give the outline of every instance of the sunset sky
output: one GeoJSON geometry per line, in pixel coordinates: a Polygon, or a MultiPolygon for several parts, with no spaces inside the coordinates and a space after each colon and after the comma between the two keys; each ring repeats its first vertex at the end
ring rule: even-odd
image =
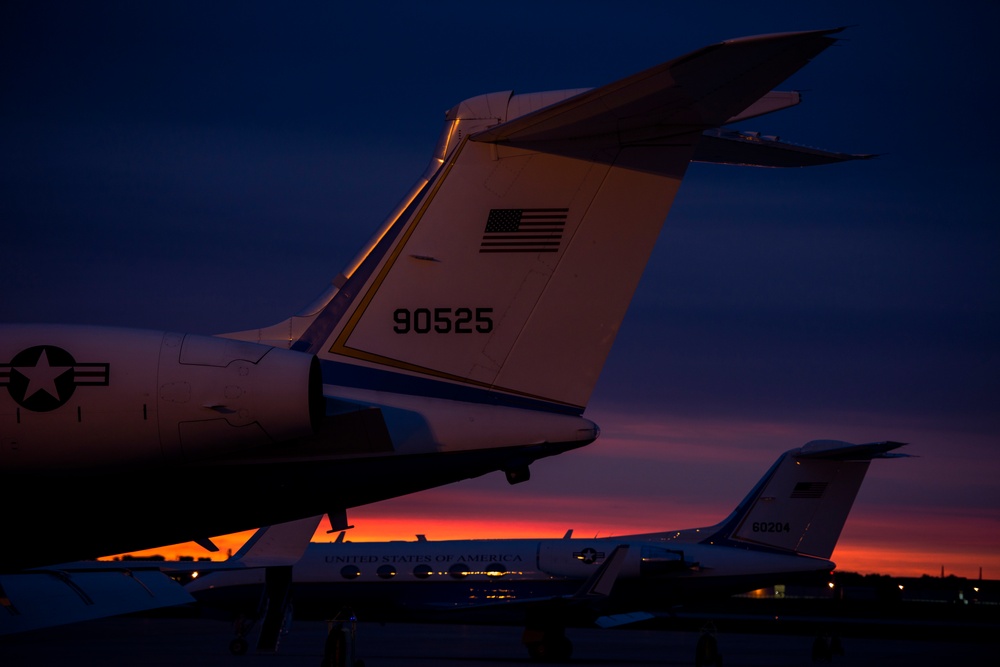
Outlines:
{"type": "MultiPolygon", "coordinates": [[[[995,131],[998,3],[957,1],[928,12],[854,0],[832,2],[684,3],[569,0],[495,3],[179,2],[151,5],[127,2],[63,3],[12,1],[0,8],[0,224],[0,321],[86,323],[204,333],[235,331],[279,322],[314,299],[367,240],[428,164],[446,109],[469,96],[503,90],[526,92],[599,86],[721,40],[755,34],[849,26],[842,39],[780,88],[803,90],[802,105],[737,126],[830,150],[880,154],[875,160],[796,170],[754,169],[695,164],[690,167],[585,415],[603,429],[597,443],[532,465],[531,481],[509,487],[500,473],[349,511],[351,540],[484,538],[613,535],[709,525],[723,519],[781,453],[815,439],[906,442],[911,458],[873,462],[833,558],[842,570],[912,576],[941,573],[1000,580],[1000,228],[996,190],[1000,133],[995,131]]],[[[155,554],[208,555],[188,543],[155,554]]],[[[238,546],[243,535],[218,541],[224,551],[238,546]]],[[[234,501],[205,494],[205,503],[234,501]]]]}

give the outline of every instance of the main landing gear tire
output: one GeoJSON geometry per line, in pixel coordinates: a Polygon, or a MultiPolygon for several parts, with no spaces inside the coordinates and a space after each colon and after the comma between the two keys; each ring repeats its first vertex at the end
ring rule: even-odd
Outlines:
{"type": "Polygon", "coordinates": [[[695,663],[696,667],[722,667],[722,657],[719,652],[717,639],[712,634],[702,634],[697,643],[695,654],[695,663]]]}
{"type": "Polygon", "coordinates": [[[528,648],[529,656],[535,660],[549,662],[560,662],[567,661],[571,657],[573,648],[572,643],[569,639],[564,636],[545,638],[542,642],[529,645],[528,648]]]}
{"type": "Polygon", "coordinates": [[[243,655],[247,652],[248,644],[246,640],[242,638],[235,638],[230,642],[229,647],[230,652],[234,655],[243,655]]]}

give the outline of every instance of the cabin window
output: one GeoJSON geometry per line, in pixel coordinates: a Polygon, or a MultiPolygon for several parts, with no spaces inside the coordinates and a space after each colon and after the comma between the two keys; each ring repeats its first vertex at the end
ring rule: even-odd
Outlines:
{"type": "Polygon", "coordinates": [[[385,579],[391,579],[397,574],[397,570],[394,566],[387,564],[382,564],[377,570],[377,574],[380,578],[385,579]]]}
{"type": "Polygon", "coordinates": [[[465,578],[470,572],[468,565],[464,563],[455,563],[449,569],[449,574],[452,578],[459,579],[465,578]]]}
{"type": "Polygon", "coordinates": [[[341,576],[345,579],[354,579],[360,576],[361,573],[359,567],[352,565],[346,565],[341,570],[341,576]]]}
{"type": "Polygon", "coordinates": [[[425,564],[421,564],[416,566],[413,571],[414,576],[421,579],[425,579],[431,576],[432,571],[431,567],[425,564]]]}
{"type": "Polygon", "coordinates": [[[496,578],[501,577],[508,573],[508,572],[505,566],[499,563],[494,562],[489,565],[486,570],[487,576],[496,578]]]}

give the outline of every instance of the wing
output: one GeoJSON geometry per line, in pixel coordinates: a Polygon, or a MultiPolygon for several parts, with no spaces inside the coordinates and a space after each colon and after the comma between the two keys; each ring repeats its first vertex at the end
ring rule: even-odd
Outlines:
{"type": "Polygon", "coordinates": [[[7,613],[0,613],[0,636],[42,628],[191,603],[196,600],[183,588],[181,580],[196,571],[238,569],[291,565],[301,557],[322,517],[313,518],[258,529],[237,553],[225,561],[217,562],[143,560],[109,561],[83,561],[0,576],[0,605],[7,613]]]}

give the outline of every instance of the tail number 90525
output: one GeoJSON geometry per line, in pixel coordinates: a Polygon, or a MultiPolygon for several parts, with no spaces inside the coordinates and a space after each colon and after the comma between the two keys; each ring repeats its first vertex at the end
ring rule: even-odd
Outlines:
{"type": "Polygon", "coordinates": [[[493,330],[492,308],[487,307],[475,308],[460,307],[455,309],[449,308],[418,308],[414,309],[398,308],[393,313],[394,331],[399,334],[415,333],[419,334],[436,333],[445,334],[454,333],[459,334],[488,333],[493,330]]]}

